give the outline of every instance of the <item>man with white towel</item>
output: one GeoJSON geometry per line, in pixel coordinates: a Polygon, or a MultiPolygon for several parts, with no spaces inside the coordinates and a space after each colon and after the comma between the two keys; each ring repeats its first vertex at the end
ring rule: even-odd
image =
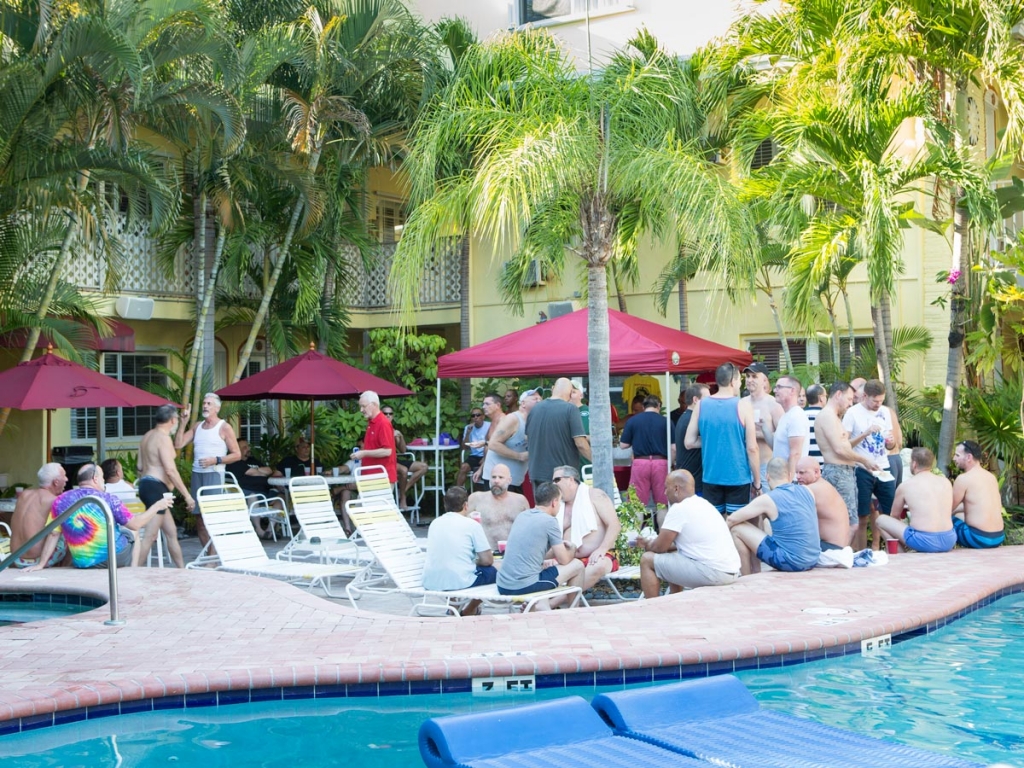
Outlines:
{"type": "Polygon", "coordinates": [[[589,589],[607,575],[617,570],[619,565],[612,552],[621,527],[611,499],[603,491],[581,484],[579,470],[573,466],[563,465],[554,468],[552,482],[558,485],[562,498],[562,503],[556,516],[565,540],[572,542],[576,546],[575,557],[583,562],[585,566],[583,589],[589,589]]]}

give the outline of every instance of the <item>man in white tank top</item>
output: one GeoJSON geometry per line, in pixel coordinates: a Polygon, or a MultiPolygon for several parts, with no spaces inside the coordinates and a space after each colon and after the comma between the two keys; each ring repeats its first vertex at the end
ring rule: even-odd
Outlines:
{"type": "MultiPolygon", "coordinates": [[[[221,401],[217,394],[207,393],[202,402],[202,419],[183,433],[180,429],[175,438],[175,448],[180,451],[189,441],[193,443],[194,456],[191,481],[191,494],[195,499],[199,488],[210,485],[223,485],[225,465],[240,460],[241,454],[233,429],[227,422],[218,417],[221,401]]],[[[203,521],[198,504],[193,511],[196,516],[198,534],[201,544],[205,547],[210,538],[203,521]]],[[[190,408],[186,407],[182,419],[187,423],[190,416],[190,408]]]]}

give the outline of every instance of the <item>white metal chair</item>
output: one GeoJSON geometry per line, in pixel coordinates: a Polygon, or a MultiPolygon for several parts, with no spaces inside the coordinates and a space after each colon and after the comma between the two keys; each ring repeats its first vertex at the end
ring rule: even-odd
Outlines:
{"type": "Polygon", "coordinates": [[[438,612],[458,617],[466,603],[475,600],[507,607],[522,606],[525,613],[542,601],[564,595],[572,596],[570,607],[586,602],[579,587],[566,587],[518,596],[500,595],[495,584],[450,591],[426,590],[422,583],[426,555],[413,531],[398,509],[382,498],[360,499],[347,502],[346,509],[374,558],[374,563],[363,568],[345,588],[353,608],[357,606],[355,601],[361,593],[384,594],[404,594],[415,600],[411,615],[434,615],[438,612]]]}
{"type": "MultiPolygon", "coordinates": [[[[338,596],[331,591],[331,579],[336,578],[351,578],[361,570],[358,565],[306,563],[295,561],[270,560],[267,555],[260,540],[252,526],[243,492],[237,485],[203,486],[196,494],[196,503],[202,515],[220,563],[217,570],[274,578],[310,588],[320,585],[331,598],[338,596]]],[[[190,568],[203,567],[207,561],[202,553],[199,558],[185,567],[190,568]]]]}
{"type": "Polygon", "coordinates": [[[300,530],[277,555],[278,560],[299,560],[318,559],[322,562],[360,562],[367,564],[372,561],[372,557],[367,550],[348,537],[338,520],[331,497],[329,483],[322,477],[293,477],[289,482],[289,493],[300,530]]]}
{"type": "Polygon", "coordinates": [[[260,493],[246,493],[250,518],[255,519],[263,518],[268,521],[270,533],[274,542],[278,541],[276,527],[280,527],[282,538],[289,540],[293,538],[293,533],[288,506],[284,498],[276,496],[270,496],[260,493]]]}

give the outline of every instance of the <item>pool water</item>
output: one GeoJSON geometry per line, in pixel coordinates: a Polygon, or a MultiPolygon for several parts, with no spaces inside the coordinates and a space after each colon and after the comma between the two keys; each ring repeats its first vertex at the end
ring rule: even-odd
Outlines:
{"type": "MultiPolygon", "coordinates": [[[[737,673],[764,706],[829,724],[931,750],[955,754],[984,763],[1001,762],[1024,767],[1024,609],[1024,595],[1001,600],[931,634],[898,644],[877,656],[848,656],[777,669],[737,673]]],[[[350,768],[390,768],[421,765],[416,739],[421,722],[431,716],[478,711],[573,694],[590,697],[609,688],[553,689],[515,698],[485,698],[459,694],[366,699],[320,699],[211,707],[111,717],[0,737],[0,761],[23,768],[42,766],[187,766],[275,768],[343,766],[350,768]]]]}
{"type": "Polygon", "coordinates": [[[0,593],[0,626],[4,626],[69,617],[76,614],[91,610],[104,604],[103,601],[86,596],[58,594],[60,595],[25,593],[0,593]]]}

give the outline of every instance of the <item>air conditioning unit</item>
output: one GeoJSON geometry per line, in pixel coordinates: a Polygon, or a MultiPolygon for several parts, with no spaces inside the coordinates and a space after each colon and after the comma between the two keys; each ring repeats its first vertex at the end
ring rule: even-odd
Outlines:
{"type": "Polygon", "coordinates": [[[155,303],[153,299],[140,297],[128,296],[121,296],[116,300],[115,309],[118,315],[124,319],[143,320],[149,320],[153,317],[155,303]]]}
{"type": "Polygon", "coordinates": [[[524,277],[524,287],[537,287],[546,285],[546,280],[540,260],[533,259],[530,263],[524,277]]]}
{"type": "Polygon", "coordinates": [[[547,312],[549,319],[552,319],[569,314],[574,311],[573,303],[569,301],[563,301],[559,302],[549,302],[547,312]]]}

